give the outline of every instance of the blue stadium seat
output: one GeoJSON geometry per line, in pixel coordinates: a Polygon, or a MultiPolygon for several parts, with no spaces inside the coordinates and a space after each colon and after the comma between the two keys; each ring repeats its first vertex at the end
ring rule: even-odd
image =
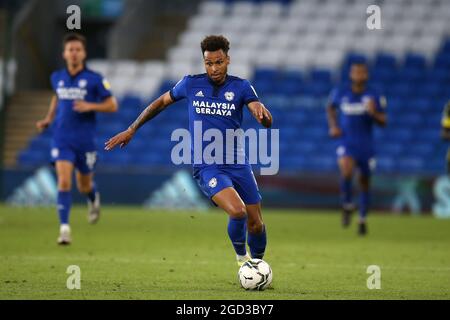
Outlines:
{"type": "Polygon", "coordinates": [[[50,161],[50,155],[48,151],[49,150],[27,150],[19,153],[18,158],[18,163],[22,165],[29,166],[34,166],[47,165],[50,161]]]}
{"type": "Polygon", "coordinates": [[[419,174],[425,171],[425,161],[419,157],[415,157],[412,156],[408,157],[403,157],[397,160],[396,165],[396,170],[401,173],[412,173],[419,174]]]}
{"type": "Polygon", "coordinates": [[[343,67],[343,68],[347,68],[353,63],[365,63],[367,64],[369,62],[366,56],[363,54],[353,52],[349,52],[351,53],[348,53],[344,60],[343,67]]]}
{"type": "Polygon", "coordinates": [[[255,89],[258,93],[263,95],[277,93],[277,87],[275,86],[273,81],[262,78],[257,78],[253,81],[253,85],[255,89]]]}
{"type": "Polygon", "coordinates": [[[440,68],[435,68],[437,67],[430,69],[426,72],[425,81],[428,83],[439,83],[441,84],[450,82],[450,74],[447,70],[440,68]]]}
{"type": "Polygon", "coordinates": [[[445,40],[441,48],[441,52],[448,53],[450,53],[450,39],[446,39],[448,40],[445,40]]]}
{"type": "Polygon", "coordinates": [[[408,97],[413,91],[411,84],[404,82],[399,82],[401,83],[396,83],[386,88],[387,94],[399,97],[405,99],[403,98],[408,98],[408,97]]]}
{"type": "Polygon", "coordinates": [[[323,83],[329,85],[332,83],[332,74],[330,70],[326,69],[314,69],[310,71],[310,81],[314,83],[323,83]]]}
{"type": "Polygon", "coordinates": [[[374,69],[390,69],[391,71],[396,69],[397,67],[397,63],[395,55],[386,53],[380,53],[376,55],[375,60],[373,64],[374,69]]]}
{"type": "Polygon", "coordinates": [[[436,68],[443,69],[447,71],[449,71],[450,69],[450,53],[442,53],[438,55],[437,55],[434,62],[434,67],[436,68]]]}
{"type": "Polygon", "coordinates": [[[284,82],[288,81],[289,82],[295,82],[299,84],[300,84],[304,81],[303,76],[302,72],[301,72],[297,70],[288,70],[283,72],[282,72],[280,76],[280,80],[284,82]]]}
{"type": "Polygon", "coordinates": [[[298,153],[305,155],[308,155],[315,151],[317,147],[317,142],[313,141],[302,140],[291,146],[288,146],[291,151],[291,152],[298,153]]]}
{"type": "Polygon", "coordinates": [[[408,128],[392,128],[388,127],[386,130],[389,141],[397,141],[397,143],[401,144],[405,144],[410,142],[414,134],[413,131],[408,128]]]}
{"type": "Polygon", "coordinates": [[[424,97],[431,98],[435,99],[443,95],[444,95],[444,90],[445,88],[440,84],[442,83],[431,82],[433,83],[428,83],[424,82],[416,91],[416,95],[419,95],[424,97]]]}
{"type": "Polygon", "coordinates": [[[432,103],[430,99],[424,98],[418,98],[416,99],[411,99],[405,100],[406,104],[405,112],[409,111],[410,112],[425,112],[430,110],[431,104],[432,103]]]}
{"type": "Polygon", "coordinates": [[[388,115],[389,120],[389,124],[388,124],[390,128],[416,128],[420,129],[423,123],[424,123],[423,118],[423,116],[419,113],[412,112],[406,113],[406,112],[398,116],[393,116],[389,117],[388,115]]]}
{"type": "Polygon", "coordinates": [[[414,139],[415,140],[418,142],[428,142],[433,141],[437,142],[441,139],[440,136],[440,128],[436,129],[435,128],[429,129],[425,127],[424,127],[420,130],[420,134],[417,134],[414,139]]]}
{"type": "Polygon", "coordinates": [[[32,139],[28,147],[29,149],[34,150],[49,150],[51,146],[52,140],[51,138],[44,137],[40,135],[32,139]]]}
{"type": "Polygon", "coordinates": [[[395,77],[395,73],[392,69],[384,67],[378,67],[380,68],[375,68],[371,70],[370,71],[370,78],[372,81],[385,83],[390,83],[394,81],[395,77]]]}
{"type": "Polygon", "coordinates": [[[395,170],[395,158],[391,156],[383,154],[384,155],[377,155],[376,160],[376,171],[385,173],[387,172],[391,172],[395,170]]]}
{"type": "Polygon", "coordinates": [[[259,68],[255,70],[254,75],[253,74],[254,81],[264,80],[269,81],[276,81],[279,76],[279,72],[277,69],[267,68],[259,68]]]}
{"type": "Polygon", "coordinates": [[[275,87],[272,83],[272,86],[274,86],[274,90],[277,94],[281,94],[289,96],[292,95],[300,94],[302,91],[302,84],[298,82],[294,81],[280,81],[275,84],[275,87]]]}
{"type": "Polygon", "coordinates": [[[128,150],[128,146],[127,149],[117,149],[110,151],[100,150],[98,157],[99,164],[111,165],[116,166],[126,166],[131,163],[132,159],[132,155],[128,150]]]}
{"type": "Polygon", "coordinates": [[[436,147],[432,144],[428,143],[419,143],[415,143],[410,145],[407,149],[407,153],[425,159],[431,154],[432,154],[435,148],[436,147]]]}
{"type": "Polygon", "coordinates": [[[142,102],[140,98],[136,96],[130,95],[125,95],[119,101],[120,108],[127,108],[125,109],[132,108],[136,108],[141,106],[142,104],[142,102]]]}
{"type": "Polygon", "coordinates": [[[378,155],[386,157],[395,157],[403,153],[404,151],[405,146],[402,144],[394,142],[389,143],[391,142],[379,141],[381,142],[376,145],[377,156],[378,155]]]}
{"type": "Polygon", "coordinates": [[[423,81],[425,75],[423,71],[423,70],[418,69],[414,68],[405,68],[396,73],[395,77],[395,81],[400,82],[412,82],[423,81]]]}
{"type": "Polygon", "coordinates": [[[426,69],[427,65],[427,61],[425,56],[417,53],[407,53],[405,57],[404,62],[403,64],[404,68],[410,68],[418,70],[423,71],[426,69]]]}
{"type": "Polygon", "coordinates": [[[369,84],[370,87],[378,92],[382,94],[384,94],[386,90],[386,84],[382,81],[375,81],[371,80],[369,84]]]}
{"type": "Polygon", "coordinates": [[[330,156],[322,155],[319,155],[308,158],[305,164],[305,167],[313,171],[322,172],[333,172],[337,170],[337,166],[336,161],[334,155],[330,156]]]}

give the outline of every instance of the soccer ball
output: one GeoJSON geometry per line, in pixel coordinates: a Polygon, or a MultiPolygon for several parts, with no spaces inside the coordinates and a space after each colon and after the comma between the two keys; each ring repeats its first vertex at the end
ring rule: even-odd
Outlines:
{"type": "Polygon", "coordinates": [[[246,290],[258,290],[262,291],[269,287],[272,282],[272,272],[271,268],[268,263],[260,259],[251,259],[243,264],[240,268],[238,272],[238,277],[240,285],[246,290]]]}

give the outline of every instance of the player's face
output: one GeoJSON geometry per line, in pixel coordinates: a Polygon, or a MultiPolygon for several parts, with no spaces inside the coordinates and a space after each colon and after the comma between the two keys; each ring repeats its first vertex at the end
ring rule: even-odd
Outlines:
{"type": "Polygon", "coordinates": [[[229,56],[222,50],[215,51],[204,51],[204,62],[207,75],[216,83],[221,83],[225,79],[227,72],[227,68],[230,62],[229,56]]]}
{"type": "Polygon", "coordinates": [[[350,78],[353,83],[360,84],[367,82],[369,77],[367,66],[362,64],[355,64],[351,66],[350,74],[350,78]]]}
{"type": "Polygon", "coordinates": [[[66,43],[64,49],[63,53],[63,57],[67,64],[73,66],[77,66],[80,64],[85,60],[86,56],[86,52],[82,42],[78,41],[71,41],[66,43]]]}

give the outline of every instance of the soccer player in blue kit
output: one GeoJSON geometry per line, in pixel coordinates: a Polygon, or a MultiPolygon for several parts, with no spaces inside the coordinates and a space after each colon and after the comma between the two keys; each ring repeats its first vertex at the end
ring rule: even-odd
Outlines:
{"type": "Polygon", "coordinates": [[[116,100],[112,95],[109,84],[101,75],[86,68],[85,64],[86,54],[86,40],[81,34],[71,33],[65,36],[63,40],[63,57],[66,67],[51,74],[51,84],[55,94],[52,98],[49,110],[45,118],[37,122],[36,126],[39,130],[43,130],[53,124],[53,142],[51,152],[52,161],[55,165],[58,183],[57,209],[60,221],[60,235],[57,240],[58,244],[66,245],[71,243],[71,233],[69,222],[71,203],[72,176],[75,168],[77,186],[79,191],[88,197],[88,219],[90,223],[94,223],[99,219],[100,211],[100,196],[93,180],[93,172],[96,161],[95,130],[96,124],[96,112],[116,112],[118,108],[116,100]]]}
{"type": "MultiPolygon", "coordinates": [[[[129,143],[138,129],[145,123],[171,104],[182,99],[187,99],[189,118],[189,127],[191,135],[191,149],[192,159],[202,155],[206,144],[201,141],[201,150],[195,151],[194,131],[195,123],[201,123],[203,130],[214,129],[220,130],[224,138],[227,129],[240,129],[245,104],[257,121],[267,128],[271,127],[272,117],[270,113],[260,101],[255,91],[248,81],[231,75],[227,75],[227,68],[230,62],[229,52],[229,42],[224,36],[208,36],[201,43],[206,73],[197,75],[186,76],[181,80],[169,91],[165,93],[150,104],[127,130],[118,134],[105,143],[105,149],[110,150],[118,145],[122,147],[129,143]]],[[[203,161],[193,161],[193,175],[202,191],[212,200],[214,204],[223,209],[229,215],[228,234],[236,253],[238,265],[241,265],[250,258],[246,249],[246,241],[250,249],[251,258],[260,258],[264,256],[266,245],[266,229],[262,219],[261,210],[261,197],[248,159],[243,163],[221,163],[207,164],[203,161]]],[[[242,154],[243,150],[235,146],[233,153],[224,155],[233,158],[238,154],[242,154]]]]}
{"type": "Polygon", "coordinates": [[[350,76],[351,84],[337,88],[331,92],[327,109],[327,115],[329,127],[329,133],[331,137],[338,139],[337,155],[341,178],[340,186],[341,190],[343,211],[342,222],[343,227],[348,227],[354,207],[352,196],[352,180],[355,167],[359,168],[360,173],[359,180],[360,189],[359,200],[359,213],[358,234],[363,235],[367,234],[367,224],[366,219],[369,206],[369,198],[370,178],[375,166],[375,154],[373,136],[373,125],[386,126],[387,116],[385,112],[386,104],[385,98],[374,91],[367,86],[369,75],[367,64],[357,61],[350,66],[350,76]]]}

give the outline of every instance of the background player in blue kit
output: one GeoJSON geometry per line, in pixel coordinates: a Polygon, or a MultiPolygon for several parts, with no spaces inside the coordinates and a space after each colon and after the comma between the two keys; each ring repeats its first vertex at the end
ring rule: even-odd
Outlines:
{"type": "Polygon", "coordinates": [[[71,233],[69,225],[69,217],[71,205],[71,198],[72,176],[75,167],[77,186],[79,191],[87,196],[89,209],[88,218],[91,224],[98,220],[100,212],[100,197],[93,180],[93,172],[96,160],[95,132],[96,120],[95,112],[117,112],[117,103],[110,91],[109,83],[99,74],[87,69],[85,65],[86,53],[86,39],[81,35],[72,33],[65,36],[63,40],[63,58],[66,64],[65,68],[54,72],[51,76],[51,84],[55,94],[51,101],[49,110],[45,118],[37,122],[37,129],[42,130],[53,124],[53,143],[51,152],[52,160],[55,164],[58,182],[58,194],[57,203],[60,222],[60,235],[58,239],[58,244],[71,244],[71,233]]]}
{"type": "Polygon", "coordinates": [[[359,182],[360,187],[359,208],[359,221],[358,232],[361,236],[367,233],[366,218],[369,206],[369,190],[371,173],[375,166],[375,154],[373,136],[373,124],[386,125],[387,117],[385,113],[386,101],[384,97],[376,93],[367,86],[369,75],[366,63],[357,62],[352,64],[350,70],[350,85],[334,89],[330,96],[327,112],[330,136],[338,139],[339,144],[337,149],[338,163],[341,174],[341,187],[343,212],[342,223],[345,228],[349,225],[351,214],[354,209],[352,194],[352,183],[354,168],[358,167],[360,171],[359,182]]]}
{"type": "Polygon", "coordinates": [[[247,105],[253,116],[265,127],[270,127],[272,123],[272,116],[259,100],[255,91],[248,81],[227,74],[227,68],[230,62],[228,54],[229,46],[229,41],[222,36],[208,36],[202,41],[201,45],[206,73],[185,77],[176,84],[173,88],[151,103],[128,129],[111,138],[105,145],[105,150],[110,150],[119,144],[121,148],[128,144],[138,129],[146,122],[151,119],[173,102],[183,99],[187,99],[189,116],[189,126],[191,134],[191,149],[194,170],[193,174],[203,192],[218,206],[226,211],[229,216],[228,233],[237,255],[238,264],[242,264],[250,258],[246,249],[247,241],[252,258],[262,258],[265,252],[266,244],[266,232],[261,213],[261,197],[251,168],[245,156],[244,163],[238,163],[235,159],[245,152],[239,146],[235,147],[232,154],[224,153],[222,163],[206,164],[202,156],[205,145],[202,140],[200,150],[194,150],[194,127],[196,122],[201,124],[203,132],[212,128],[219,130],[225,138],[226,129],[238,129],[241,125],[244,105],[247,105]],[[226,161],[230,158],[234,159],[233,164],[226,161]]]}

